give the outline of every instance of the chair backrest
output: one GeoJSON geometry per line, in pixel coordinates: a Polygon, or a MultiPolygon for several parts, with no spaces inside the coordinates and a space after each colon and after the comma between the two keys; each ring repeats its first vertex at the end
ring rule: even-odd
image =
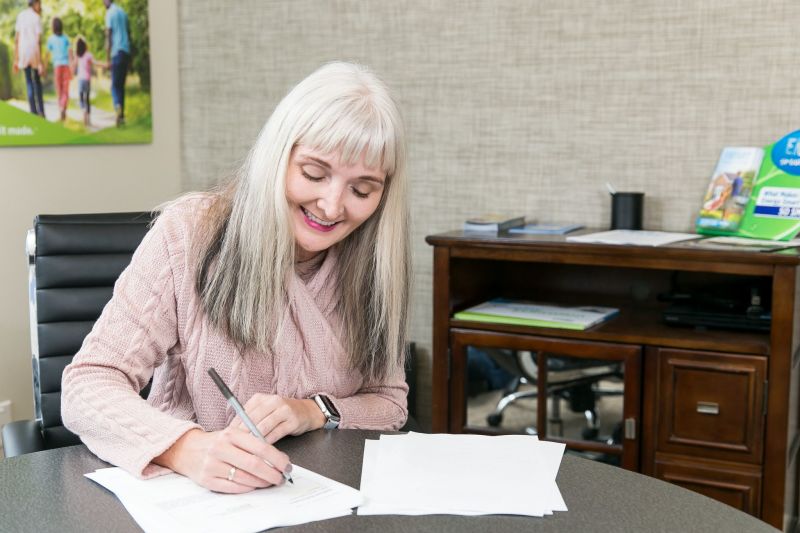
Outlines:
{"type": "Polygon", "coordinates": [[[61,379],[63,370],[71,361],[111,296],[115,281],[130,262],[132,254],[148,230],[153,217],[149,212],[61,215],[39,215],[34,220],[34,227],[28,232],[27,245],[29,264],[29,297],[35,416],[40,425],[46,448],[54,448],[79,443],[79,439],[63,426],[61,416],[61,379]]]}

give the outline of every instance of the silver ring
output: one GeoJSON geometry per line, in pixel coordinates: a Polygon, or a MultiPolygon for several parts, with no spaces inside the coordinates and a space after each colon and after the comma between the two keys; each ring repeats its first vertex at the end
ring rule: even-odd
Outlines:
{"type": "Polygon", "coordinates": [[[232,482],[236,472],[236,467],[232,466],[229,471],[227,476],[227,480],[231,482],[232,482]]]}

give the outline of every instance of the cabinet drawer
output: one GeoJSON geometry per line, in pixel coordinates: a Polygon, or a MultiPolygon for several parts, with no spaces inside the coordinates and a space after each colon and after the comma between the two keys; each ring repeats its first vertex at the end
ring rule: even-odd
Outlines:
{"type": "Polygon", "coordinates": [[[658,428],[657,451],[679,453],[726,460],[760,463],[762,459],[764,416],[764,394],[766,363],[765,358],[659,348],[658,411],[658,428]]]}
{"type": "Polygon", "coordinates": [[[701,463],[687,458],[673,457],[659,454],[656,459],[655,466],[655,477],[704,495],[755,516],[760,516],[761,475],[757,467],[751,467],[732,465],[725,465],[721,463],[701,463]]]}

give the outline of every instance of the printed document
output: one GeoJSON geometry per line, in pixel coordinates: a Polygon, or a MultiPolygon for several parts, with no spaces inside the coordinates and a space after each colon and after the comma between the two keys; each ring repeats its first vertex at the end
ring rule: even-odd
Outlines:
{"type": "Polygon", "coordinates": [[[174,473],[143,481],[118,468],[104,468],[85,475],[114,493],[145,532],[214,532],[219,531],[249,533],[280,526],[294,525],[352,514],[351,509],[360,505],[363,499],[359,491],[294,464],[292,475],[295,484],[286,484],[236,495],[216,493],[199,486],[189,479],[174,473]]]}

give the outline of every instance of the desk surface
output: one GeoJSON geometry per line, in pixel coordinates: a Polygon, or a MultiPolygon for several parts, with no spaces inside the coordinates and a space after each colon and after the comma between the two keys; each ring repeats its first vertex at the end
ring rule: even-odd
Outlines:
{"type": "MultiPolygon", "coordinates": [[[[567,454],[558,475],[558,484],[570,511],[543,518],[503,516],[466,517],[441,515],[413,517],[399,516],[351,516],[286,528],[290,531],[332,532],[379,531],[383,533],[417,531],[453,532],[518,531],[704,531],[775,532],[772,527],[746,514],[705,497],[655,479],[567,454]]],[[[26,455],[0,461],[0,530],[22,532],[141,531],[114,495],[82,476],[83,474],[108,465],[94,456],[82,445],[26,455]]],[[[320,430],[295,438],[286,439],[278,445],[298,464],[354,487],[359,488],[364,438],[378,438],[379,432],[351,430],[326,431],[320,430]]]]}

